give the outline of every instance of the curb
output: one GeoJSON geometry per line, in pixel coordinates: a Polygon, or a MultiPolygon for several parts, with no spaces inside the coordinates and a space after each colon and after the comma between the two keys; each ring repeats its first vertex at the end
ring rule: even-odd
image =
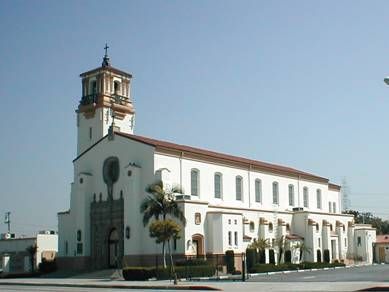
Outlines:
{"type": "Polygon", "coordinates": [[[139,285],[110,285],[88,284],[69,284],[65,283],[61,284],[51,283],[26,283],[4,282],[0,282],[0,286],[4,285],[11,286],[34,286],[57,287],[82,288],[98,288],[109,289],[107,288],[116,289],[133,289],[156,290],[197,290],[218,291],[222,291],[221,289],[209,286],[197,285],[143,285],[145,286],[139,285]]]}

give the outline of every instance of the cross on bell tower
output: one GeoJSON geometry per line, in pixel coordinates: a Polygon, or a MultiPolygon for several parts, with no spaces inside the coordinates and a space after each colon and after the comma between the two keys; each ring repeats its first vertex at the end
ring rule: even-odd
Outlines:
{"type": "Polygon", "coordinates": [[[105,49],[105,54],[103,58],[102,67],[106,67],[111,66],[110,61],[110,59],[108,55],[108,49],[109,47],[106,42],[104,49],[105,49]]]}
{"type": "Polygon", "coordinates": [[[132,101],[131,92],[131,85],[132,75],[128,73],[111,66],[110,59],[108,55],[108,43],[104,48],[105,52],[101,66],[95,69],[80,74],[82,81],[82,96],[77,110],[78,144],[77,153],[80,154],[99,140],[109,133],[110,128],[116,132],[120,132],[133,134],[134,120],[135,112],[132,101]]]}

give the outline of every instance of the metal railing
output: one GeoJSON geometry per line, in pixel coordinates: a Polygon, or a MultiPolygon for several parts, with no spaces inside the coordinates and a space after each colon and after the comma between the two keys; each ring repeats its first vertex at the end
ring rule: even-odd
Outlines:
{"type": "MultiPolygon", "coordinates": [[[[83,105],[87,105],[95,103],[97,103],[98,95],[100,94],[96,93],[95,94],[91,94],[83,96],[81,98],[80,104],[83,105]]],[[[130,102],[130,100],[128,97],[119,95],[117,94],[112,94],[111,97],[111,101],[117,104],[121,104],[122,105],[130,102]]]]}

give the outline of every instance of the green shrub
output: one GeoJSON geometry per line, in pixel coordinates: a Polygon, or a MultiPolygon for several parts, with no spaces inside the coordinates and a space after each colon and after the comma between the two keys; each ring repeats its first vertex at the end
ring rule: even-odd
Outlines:
{"type": "Polygon", "coordinates": [[[317,268],[318,269],[330,267],[343,266],[345,266],[346,265],[341,263],[337,263],[313,262],[304,262],[300,264],[299,263],[299,268],[302,269],[313,269],[317,268]]]}
{"type": "Polygon", "coordinates": [[[257,253],[255,249],[248,248],[247,250],[246,248],[246,253],[247,269],[249,270],[256,264],[257,260],[257,253]]]}
{"type": "Polygon", "coordinates": [[[53,272],[57,270],[57,266],[56,261],[55,259],[51,261],[47,261],[44,257],[38,267],[40,272],[46,274],[44,273],[49,273],[53,272]]]}
{"type": "Polygon", "coordinates": [[[234,251],[232,250],[227,250],[225,253],[225,257],[227,269],[227,273],[233,273],[235,271],[234,260],[234,251]]]}
{"type": "Polygon", "coordinates": [[[156,273],[155,268],[149,267],[125,267],[127,268],[123,268],[123,276],[125,280],[130,281],[138,281],[147,280],[156,276],[156,273]]]}

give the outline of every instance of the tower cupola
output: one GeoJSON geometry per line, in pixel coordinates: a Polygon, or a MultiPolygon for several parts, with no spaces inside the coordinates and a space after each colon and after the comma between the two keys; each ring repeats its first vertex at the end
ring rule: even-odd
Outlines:
{"type": "Polygon", "coordinates": [[[116,68],[112,67],[108,53],[108,45],[106,44],[105,48],[105,53],[101,67],[80,74],[82,81],[82,95],[77,109],[78,145],[77,150],[78,155],[107,134],[114,118],[114,130],[132,134],[134,129],[134,123],[135,113],[131,93],[131,85],[132,75],[116,68]]]}

